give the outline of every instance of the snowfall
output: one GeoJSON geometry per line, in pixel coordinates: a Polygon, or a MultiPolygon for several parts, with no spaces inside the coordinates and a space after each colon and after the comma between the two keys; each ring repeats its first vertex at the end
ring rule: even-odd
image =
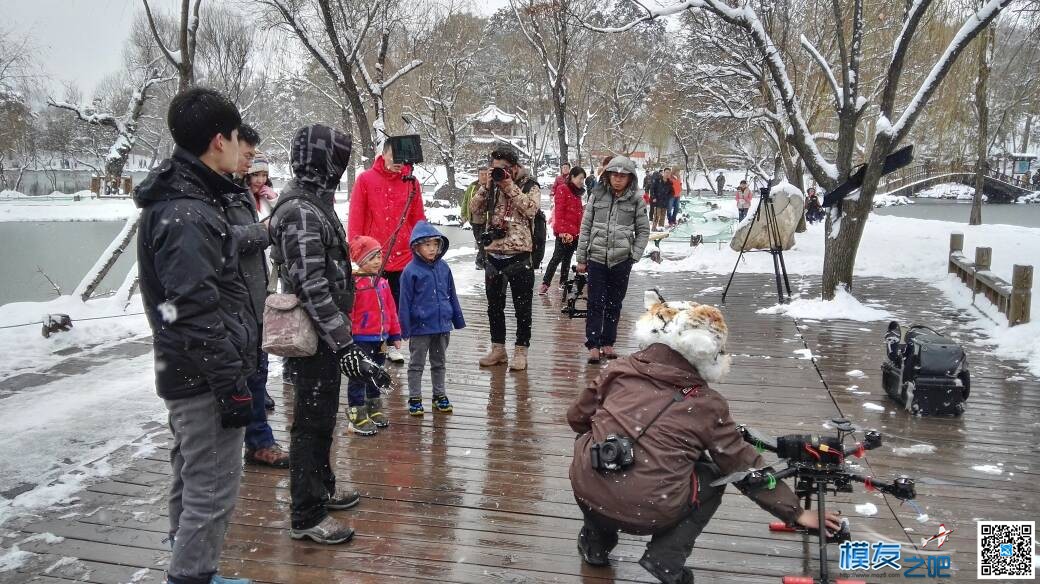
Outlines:
{"type": "MultiPolygon", "coordinates": [[[[148,451],[151,443],[143,426],[164,421],[163,403],[155,396],[150,354],[105,362],[80,375],[52,376],[42,385],[0,396],[0,487],[0,535],[17,524],[62,502],[75,505],[74,494],[88,483],[118,471],[134,456],[148,451]],[[116,451],[132,453],[129,457],[110,457],[116,451]]],[[[872,215],[867,223],[856,265],[856,277],[914,278],[921,281],[924,290],[943,297],[966,311],[994,354],[1023,361],[1029,374],[1040,377],[1040,320],[1009,329],[1006,319],[983,301],[973,306],[970,291],[946,272],[950,233],[963,233],[965,250],[987,245],[993,249],[992,271],[1009,280],[1013,262],[1036,257],[1040,246],[1040,229],[1003,225],[970,226],[950,222],[872,215]]],[[[0,306],[0,379],[48,370],[71,358],[86,359],[127,341],[148,338],[148,328],[137,295],[127,306],[111,297],[84,303],[70,295],[45,302],[21,302],[0,306]],[[71,314],[76,327],[45,340],[40,334],[40,318],[51,313],[71,314]]],[[[17,200],[17,194],[4,192],[0,196],[9,200],[0,207],[0,221],[121,221],[135,213],[131,201],[73,200],[73,195],[55,196],[46,201],[17,200]]],[[[634,270],[679,279],[695,273],[729,274],[737,257],[725,244],[694,247],[668,242],[663,246],[665,259],[660,265],[644,258],[634,270]]],[[[871,321],[888,320],[896,307],[864,303],[842,289],[833,303],[803,296],[786,305],[763,309],[797,318],[871,321]]],[[[785,254],[788,271],[795,275],[820,275],[824,250],[823,225],[817,223],[796,237],[796,246],[785,254]]],[[[475,249],[459,245],[448,254],[461,294],[481,294],[483,283],[480,273],[468,268],[475,249]]],[[[746,254],[741,272],[773,272],[771,260],[767,254],[746,254]]],[[[11,549],[0,549],[0,571],[18,566],[20,556],[11,549]]],[[[720,216],[737,216],[732,201],[723,201],[720,216]]],[[[453,209],[438,209],[443,221],[450,221],[453,209]]],[[[1040,278],[1034,278],[1033,297],[1040,297],[1040,278]]],[[[345,195],[338,198],[337,210],[346,213],[345,195]]]]}

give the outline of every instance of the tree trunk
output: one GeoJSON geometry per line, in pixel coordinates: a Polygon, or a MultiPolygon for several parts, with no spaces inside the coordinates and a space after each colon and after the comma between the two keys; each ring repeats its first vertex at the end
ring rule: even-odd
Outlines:
{"type": "Polygon", "coordinates": [[[562,164],[569,161],[567,140],[566,121],[565,98],[563,94],[563,87],[559,85],[562,81],[553,89],[555,117],[557,124],[557,129],[559,148],[559,163],[562,164]]]}
{"type": "Polygon", "coordinates": [[[456,172],[455,164],[454,160],[446,161],[445,162],[447,177],[447,184],[449,188],[448,195],[450,201],[454,204],[460,203],[461,201],[457,199],[456,172]]]}
{"type": "Polygon", "coordinates": [[[975,89],[975,104],[979,122],[976,146],[976,157],[975,190],[972,200],[972,205],[969,220],[969,225],[982,225],[982,202],[987,166],[989,108],[988,107],[988,79],[991,66],[990,61],[990,41],[992,37],[991,30],[987,28],[980,33],[978,41],[978,66],[977,81],[975,89]]]}
{"type": "Polygon", "coordinates": [[[83,302],[88,301],[120,256],[126,249],[136,233],[139,225],[140,215],[135,212],[134,216],[129,217],[124,227],[105,251],[101,255],[95,264],[76,288],[73,294],[80,297],[83,302]]]}
{"type": "Polygon", "coordinates": [[[1031,135],[1031,128],[1033,119],[1033,115],[1030,113],[1026,115],[1022,138],[1022,146],[1020,149],[1021,152],[1027,152],[1029,148],[1031,135]]]}

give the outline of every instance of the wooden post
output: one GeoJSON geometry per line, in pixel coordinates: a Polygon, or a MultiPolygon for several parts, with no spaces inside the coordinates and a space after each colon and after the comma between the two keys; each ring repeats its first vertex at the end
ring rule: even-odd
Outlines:
{"type": "Polygon", "coordinates": [[[102,181],[101,177],[95,176],[91,177],[90,189],[92,193],[98,194],[102,194],[102,181]]]}
{"type": "Polygon", "coordinates": [[[1009,326],[1026,323],[1030,321],[1031,291],[1033,280],[1033,267],[1025,265],[1015,265],[1013,269],[1012,282],[1012,290],[1008,315],[1009,326]]]}
{"type": "Polygon", "coordinates": [[[950,233],[950,250],[949,255],[951,256],[948,262],[948,273],[957,273],[956,267],[951,257],[956,253],[962,252],[964,236],[962,233],[950,233]]]}
{"type": "Polygon", "coordinates": [[[988,247],[977,247],[975,255],[975,267],[977,271],[989,270],[991,266],[992,249],[988,247]]]}

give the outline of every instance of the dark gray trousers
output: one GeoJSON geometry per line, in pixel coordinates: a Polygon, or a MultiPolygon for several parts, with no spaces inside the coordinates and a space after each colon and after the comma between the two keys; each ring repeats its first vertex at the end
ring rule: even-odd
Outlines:
{"type": "Polygon", "coordinates": [[[169,495],[170,536],[173,542],[173,551],[168,570],[170,577],[176,581],[185,583],[208,582],[217,571],[221,552],[229,521],[235,507],[242,471],[242,450],[245,428],[226,429],[221,426],[215,396],[209,392],[189,398],[165,401],[169,414],[169,424],[174,440],[170,455],[173,479],[169,495]]]}
{"type": "Polygon", "coordinates": [[[434,396],[445,395],[446,353],[450,339],[450,332],[430,335],[416,335],[409,338],[408,389],[410,398],[422,397],[421,387],[423,374],[428,355],[430,364],[432,384],[432,392],[434,396]]]}

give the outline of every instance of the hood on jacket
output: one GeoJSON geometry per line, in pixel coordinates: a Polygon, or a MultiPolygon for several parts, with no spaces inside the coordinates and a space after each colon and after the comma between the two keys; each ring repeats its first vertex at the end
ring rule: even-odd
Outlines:
{"type": "Polygon", "coordinates": [[[291,164],[296,182],[317,190],[318,194],[325,194],[334,192],[338,186],[341,178],[348,165],[352,148],[351,136],[321,123],[303,127],[296,131],[291,146],[291,164]]]}
{"type": "Polygon", "coordinates": [[[230,195],[247,192],[245,188],[209,168],[197,157],[177,146],[170,158],[166,159],[157,167],[149,172],[148,176],[134,189],[133,199],[137,207],[142,208],[156,202],[185,198],[193,198],[205,200],[217,200],[222,195],[230,195]],[[212,197],[207,193],[215,193],[217,197],[212,197]]]}
{"type": "Polygon", "coordinates": [[[705,381],[714,382],[721,380],[728,372],[730,364],[730,356],[725,353],[728,336],[728,328],[718,308],[693,302],[664,301],[656,289],[644,292],[644,302],[647,312],[637,320],[634,334],[641,347],[650,347],[660,344],[668,347],[684,358],[705,381]]]}
{"type": "Polygon", "coordinates": [[[448,250],[449,240],[431,224],[424,220],[420,220],[413,228],[410,240],[409,245],[415,258],[425,262],[415,249],[415,245],[419,240],[432,237],[439,237],[441,240],[441,245],[439,253],[435,260],[441,260],[448,250]]]}

